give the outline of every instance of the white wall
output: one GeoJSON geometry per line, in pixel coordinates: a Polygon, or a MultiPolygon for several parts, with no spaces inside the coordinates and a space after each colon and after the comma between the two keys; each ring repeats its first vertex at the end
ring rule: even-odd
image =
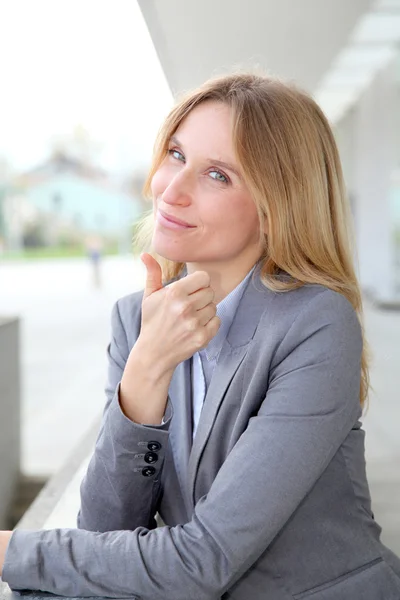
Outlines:
{"type": "Polygon", "coordinates": [[[359,276],[362,288],[378,302],[392,302],[396,299],[395,270],[394,221],[390,199],[392,175],[396,164],[397,142],[396,119],[399,108],[396,102],[397,97],[396,78],[396,64],[392,63],[379,73],[371,85],[364,93],[356,105],[338,125],[336,133],[343,164],[348,189],[352,197],[359,262],[359,276]]]}

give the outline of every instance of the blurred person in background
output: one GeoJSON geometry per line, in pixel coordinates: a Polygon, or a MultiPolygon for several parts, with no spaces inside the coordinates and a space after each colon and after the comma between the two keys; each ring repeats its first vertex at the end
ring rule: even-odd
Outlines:
{"type": "Polygon", "coordinates": [[[261,75],[235,74],[209,81],[175,105],[160,131],[146,189],[155,207],[142,229],[143,240],[151,241],[151,251],[141,255],[148,272],[144,291],[120,299],[113,308],[106,404],[100,433],[82,488],[78,529],[2,532],[0,538],[2,577],[14,589],[38,589],[68,596],[136,597],[149,600],[228,599],[398,600],[400,596],[400,560],[380,542],[380,528],[374,519],[365,471],[364,438],[360,420],[368,393],[368,363],[362,323],[362,300],[353,265],[348,206],[337,148],[327,120],[310,96],[292,86],[261,75]],[[157,528],[157,512],[166,526],[157,528]]]}
{"type": "Polygon", "coordinates": [[[85,241],[86,251],[90,262],[92,273],[92,279],[94,287],[99,288],[101,287],[101,261],[103,249],[103,240],[99,235],[91,234],[87,236],[85,241]]]}

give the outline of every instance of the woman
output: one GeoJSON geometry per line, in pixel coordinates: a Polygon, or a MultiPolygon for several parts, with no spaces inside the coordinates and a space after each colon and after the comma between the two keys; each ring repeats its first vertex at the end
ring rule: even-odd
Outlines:
{"type": "Polygon", "coordinates": [[[380,529],[374,520],[365,473],[364,437],[359,420],[368,390],[368,371],[361,325],[361,300],[349,244],[347,208],[339,158],[331,130],[319,107],[304,93],[270,78],[243,74],[211,80],[179,103],[170,113],[159,135],[147,189],[153,200],[152,252],[142,255],[148,274],[144,292],[123,298],[114,306],[106,406],[102,427],[81,492],[80,529],[3,533],[3,554],[8,543],[2,577],[14,588],[40,589],[64,595],[130,597],[152,600],[227,599],[399,600],[400,594],[400,561],[379,541],[380,529]],[[155,528],[157,511],[167,526],[155,528]]]}

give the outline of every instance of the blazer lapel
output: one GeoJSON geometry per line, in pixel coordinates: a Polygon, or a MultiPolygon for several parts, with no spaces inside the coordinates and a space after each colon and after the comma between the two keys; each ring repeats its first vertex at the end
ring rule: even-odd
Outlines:
{"type": "Polygon", "coordinates": [[[194,486],[201,456],[210,434],[220,406],[228,387],[241,363],[245,358],[249,343],[253,337],[260,319],[261,315],[265,308],[265,288],[262,284],[256,269],[247,286],[240,301],[237,311],[223,346],[207,392],[197,431],[189,458],[188,481],[190,501],[194,504],[194,486]]]}
{"type": "Polygon", "coordinates": [[[187,505],[187,473],[190,451],[192,443],[191,378],[191,360],[186,360],[177,366],[172,377],[169,389],[169,395],[173,409],[173,417],[171,421],[169,432],[170,443],[172,448],[175,467],[185,502],[187,505]]]}

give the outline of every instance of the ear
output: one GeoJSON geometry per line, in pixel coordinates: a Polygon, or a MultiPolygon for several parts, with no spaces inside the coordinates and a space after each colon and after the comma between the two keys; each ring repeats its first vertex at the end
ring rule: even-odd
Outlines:
{"type": "Polygon", "coordinates": [[[264,224],[263,231],[265,235],[268,235],[268,226],[267,217],[264,217],[264,224]]]}

